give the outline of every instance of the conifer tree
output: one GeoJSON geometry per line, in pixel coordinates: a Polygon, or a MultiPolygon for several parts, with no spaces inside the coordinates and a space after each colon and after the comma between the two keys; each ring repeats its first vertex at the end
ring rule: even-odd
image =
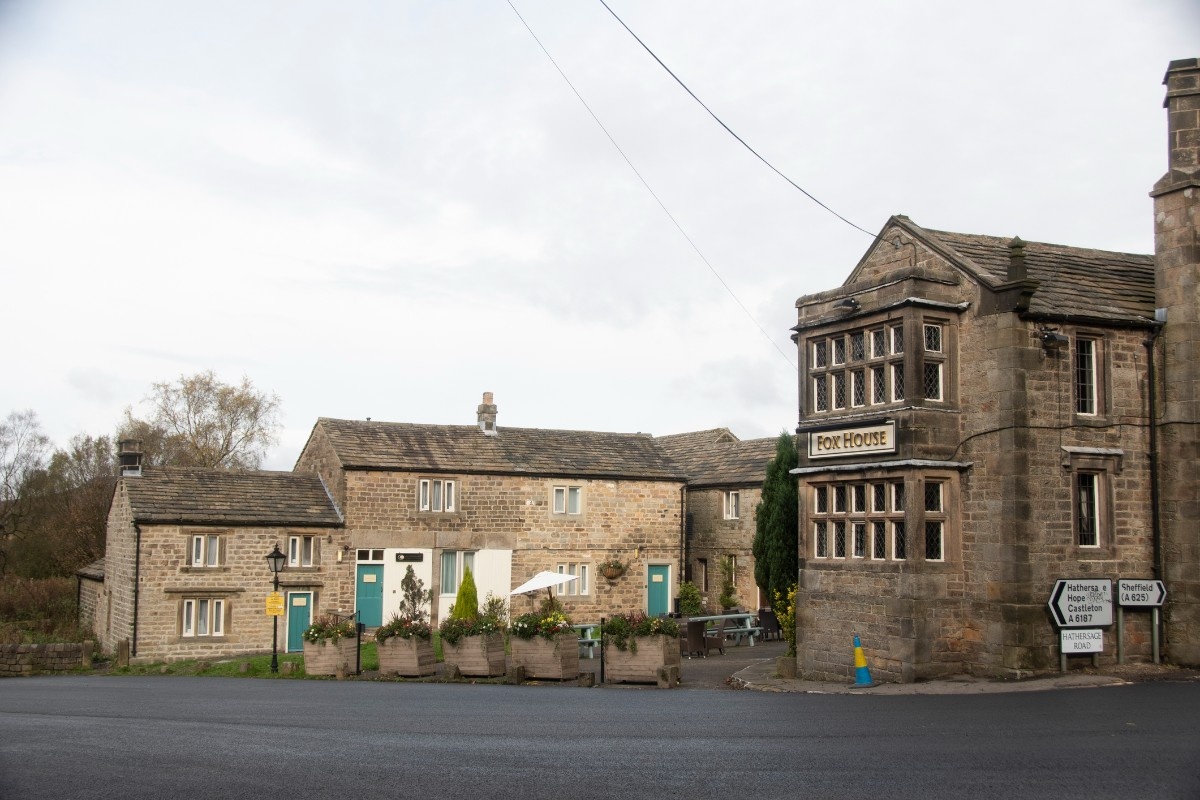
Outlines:
{"type": "Polygon", "coordinates": [[[472,620],[479,616],[477,588],[469,567],[464,567],[463,577],[457,593],[455,602],[450,615],[452,619],[472,620]]]}
{"type": "Polygon", "coordinates": [[[756,511],[756,532],[752,547],[755,563],[755,581],[772,603],[777,595],[787,596],[787,591],[798,582],[798,489],[796,479],[789,472],[798,465],[798,453],[793,437],[785,431],[780,434],[776,444],[776,455],[768,465],[761,498],[756,511]]]}

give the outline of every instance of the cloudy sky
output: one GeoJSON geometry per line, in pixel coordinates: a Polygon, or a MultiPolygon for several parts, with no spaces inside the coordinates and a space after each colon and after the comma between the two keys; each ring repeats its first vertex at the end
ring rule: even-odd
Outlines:
{"type": "MultiPolygon", "coordinates": [[[[282,398],[284,430],[266,466],[289,469],[318,416],[471,425],[483,391],[495,392],[500,425],[668,433],[724,426],[744,438],[770,436],[795,425],[794,300],[839,285],[872,240],[777,177],[706,114],[597,0],[163,3],[156,0],[0,0],[0,265],[5,362],[0,413],[30,408],[60,446],[74,433],[110,434],[126,406],[138,407],[152,383],[211,368],[228,383],[246,377],[282,398]]],[[[874,234],[896,212],[926,227],[1134,252],[1152,251],[1151,185],[1166,169],[1162,76],[1170,59],[1200,56],[1200,5],[1188,0],[961,2],[768,2],[607,0],[610,8],[733,130],[784,174],[850,222],[874,234]]]]}

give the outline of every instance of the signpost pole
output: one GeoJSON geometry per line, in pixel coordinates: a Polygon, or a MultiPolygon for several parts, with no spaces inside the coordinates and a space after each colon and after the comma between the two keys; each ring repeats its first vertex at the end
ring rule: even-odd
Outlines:
{"type": "Polygon", "coordinates": [[[1160,625],[1160,611],[1158,606],[1152,607],[1152,655],[1154,664],[1160,664],[1160,641],[1159,637],[1160,625]]]}
{"type": "Polygon", "coordinates": [[[1117,606],[1117,656],[1118,664],[1124,664],[1124,639],[1123,632],[1124,628],[1123,613],[1123,606],[1117,606]]]}

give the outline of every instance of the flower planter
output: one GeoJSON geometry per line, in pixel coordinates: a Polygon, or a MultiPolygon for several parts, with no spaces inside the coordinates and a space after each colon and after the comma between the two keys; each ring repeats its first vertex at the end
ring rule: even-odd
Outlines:
{"type": "Polygon", "coordinates": [[[357,639],[353,637],[342,637],[337,642],[327,641],[320,643],[304,642],[303,651],[305,672],[309,675],[336,675],[340,666],[345,673],[353,672],[357,665],[357,639]]]}
{"type": "Polygon", "coordinates": [[[618,682],[658,683],[659,669],[664,666],[681,666],[681,659],[678,638],[664,635],[631,638],[627,650],[621,650],[606,636],[603,651],[605,676],[607,681],[618,682]]]}
{"type": "Polygon", "coordinates": [[[400,636],[393,636],[381,642],[377,642],[377,649],[380,675],[397,675],[405,677],[422,677],[434,675],[436,671],[436,659],[431,640],[415,636],[411,638],[404,638],[400,636]]]}
{"type": "Polygon", "coordinates": [[[605,567],[600,570],[603,577],[610,581],[619,579],[625,573],[625,569],[620,567],[605,567]]]}
{"type": "Polygon", "coordinates": [[[462,676],[488,677],[504,675],[506,671],[506,663],[504,639],[503,633],[498,632],[489,634],[462,637],[456,645],[442,640],[443,659],[447,669],[457,667],[462,676]]]}
{"type": "Polygon", "coordinates": [[[553,640],[539,635],[529,639],[524,639],[514,636],[510,638],[512,667],[524,667],[526,677],[557,680],[573,680],[579,677],[580,667],[578,637],[573,633],[558,634],[553,640]]]}

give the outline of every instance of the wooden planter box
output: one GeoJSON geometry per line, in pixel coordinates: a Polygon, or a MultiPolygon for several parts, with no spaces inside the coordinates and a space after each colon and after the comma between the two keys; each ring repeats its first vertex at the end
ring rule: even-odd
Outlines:
{"type": "Polygon", "coordinates": [[[681,667],[680,648],[678,638],[661,635],[631,638],[627,650],[619,650],[610,638],[605,637],[603,653],[606,681],[619,682],[657,683],[659,670],[663,666],[681,667]],[[633,642],[636,642],[636,654],[633,650],[633,642]]]}
{"type": "Polygon", "coordinates": [[[456,645],[442,640],[443,659],[447,669],[457,667],[462,676],[489,677],[504,675],[506,671],[506,660],[504,640],[504,634],[498,632],[479,636],[470,636],[462,638],[456,645]]]}
{"type": "Polygon", "coordinates": [[[418,637],[408,638],[393,636],[381,642],[377,642],[377,648],[380,674],[384,676],[395,675],[406,677],[420,677],[431,676],[436,673],[436,658],[431,640],[418,637]]]}
{"type": "Polygon", "coordinates": [[[343,637],[336,644],[330,641],[320,644],[316,644],[305,641],[303,645],[304,667],[307,675],[336,675],[339,667],[344,667],[344,673],[352,673],[357,667],[357,639],[353,637],[343,637]]]}
{"type": "Polygon", "coordinates": [[[524,667],[526,677],[559,680],[576,680],[580,673],[580,666],[578,638],[573,632],[560,634],[553,639],[547,639],[541,636],[525,639],[514,636],[510,638],[511,656],[512,667],[524,667]]]}

